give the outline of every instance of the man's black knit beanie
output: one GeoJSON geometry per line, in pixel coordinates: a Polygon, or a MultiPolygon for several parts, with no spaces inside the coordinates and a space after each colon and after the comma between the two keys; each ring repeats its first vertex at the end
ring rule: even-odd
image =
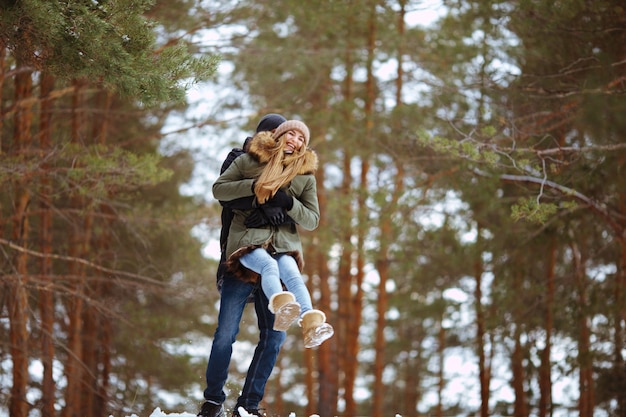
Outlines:
{"type": "Polygon", "coordinates": [[[286,118],[279,114],[271,113],[262,117],[256,129],[256,133],[266,131],[270,131],[277,128],[281,124],[286,121],[286,118]]]}

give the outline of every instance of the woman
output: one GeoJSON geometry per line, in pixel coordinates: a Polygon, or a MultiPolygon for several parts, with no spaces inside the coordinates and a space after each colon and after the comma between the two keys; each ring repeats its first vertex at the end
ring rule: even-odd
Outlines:
{"type": "Polygon", "coordinates": [[[213,185],[214,197],[223,202],[254,195],[258,208],[254,210],[235,210],[226,246],[227,268],[243,281],[255,281],[261,277],[261,287],[269,300],[269,310],[275,314],[274,330],[285,331],[298,317],[303,330],[305,348],[317,347],[335,333],[322,311],[312,308],[311,298],[301,275],[303,264],[302,245],[295,223],[307,230],[314,230],[318,225],[320,215],[314,173],[318,166],[317,154],[308,147],[310,136],[308,127],[302,121],[290,120],[281,124],[273,133],[261,132],[255,135],[250,142],[247,153],[237,158],[213,185]],[[287,290],[283,292],[283,283],[287,290]]]}

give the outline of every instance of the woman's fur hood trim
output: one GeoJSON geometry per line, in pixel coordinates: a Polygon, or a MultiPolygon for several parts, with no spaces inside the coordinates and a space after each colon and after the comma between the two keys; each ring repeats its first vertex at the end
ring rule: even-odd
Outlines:
{"type": "MultiPolygon", "coordinates": [[[[276,141],[272,136],[272,132],[267,131],[257,133],[251,140],[247,152],[262,164],[269,162],[272,152],[276,146],[276,141]]],[[[298,175],[312,174],[317,170],[319,162],[316,152],[309,148],[308,147],[303,155],[304,163],[298,175]]],[[[292,155],[287,155],[284,162],[288,163],[289,159],[292,155]]]]}
{"type": "MultiPolygon", "coordinates": [[[[250,245],[241,248],[236,251],[226,260],[225,265],[228,271],[229,271],[237,278],[245,282],[254,283],[258,281],[261,275],[243,266],[240,262],[240,258],[258,248],[263,248],[263,245],[250,245]]],[[[299,251],[291,251],[284,254],[291,256],[295,259],[301,273],[304,267],[304,261],[299,251]]]]}

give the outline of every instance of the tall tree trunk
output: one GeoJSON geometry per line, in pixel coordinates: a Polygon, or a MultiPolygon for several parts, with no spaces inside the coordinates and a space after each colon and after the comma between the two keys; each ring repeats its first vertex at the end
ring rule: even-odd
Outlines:
{"type": "MultiPolygon", "coordinates": [[[[343,176],[339,191],[344,197],[342,207],[337,211],[343,220],[339,223],[340,231],[341,253],[337,273],[337,296],[339,301],[337,311],[338,318],[335,328],[335,335],[337,350],[337,368],[340,377],[337,385],[343,388],[343,395],[346,406],[345,413],[349,415],[356,412],[356,404],[354,400],[354,391],[356,371],[350,373],[349,369],[356,366],[354,358],[349,356],[347,346],[351,331],[352,309],[353,305],[350,301],[352,297],[353,278],[352,273],[352,261],[354,250],[351,242],[353,230],[352,226],[353,210],[352,200],[353,192],[351,169],[353,157],[352,151],[353,147],[349,145],[343,147],[342,170],[343,176]]],[[[347,44],[345,56],[345,68],[346,74],[342,87],[343,100],[347,103],[351,103],[354,99],[353,95],[354,81],[353,76],[354,72],[352,36],[350,36],[350,31],[353,27],[354,15],[348,15],[348,33],[346,40],[347,44]]],[[[351,107],[346,105],[346,111],[342,114],[344,126],[350,126],[353,122],[353,115],[351,107]]],[[[353,1],[349,0],[351,6],[353,1]]]]}
{"type": "Polygon", "coordinates": [[[360,349],[359,336],[362,320],[362,315],[363,293],[362,285],[364,274],[364,262],[361,249],[357,253],[357,269],[355,279],[355,294],[351,292],[350,297],[345,304],[350,304],[350,319],[347,324],[347,330],[348,338],[346,341],[346,352],[347,356],[353,358],[353,360],[343,371],[345,375],[345,388],[350,390],[345,397],[346,402],[345,415],[357,415],[357,405],[354,399],[354,388],[357,376],[358,368],[358,361],[354,360],[358,355],[360,349]]]}
{"type": "MultiPolygon", "coordinates": [[[[69,273],[72,280],[71,291],[68,293],[67,308],[69,323],[67,341],[67,352],[68,354],[65,365],[65,372],[67,383],[65,394],[65,407],[62,413],[62,417],[81,417],[80,412],[81,386],[83,369],[82,364],[83,353],[82,350],[81,333],[83,329],[83,293],[84,291],[80,277],[81,275],[81,267],[72,261],[69,269],[69,273]]],[[[81,240],[79,232],[79,226],[75,224],[68,254],[73,258],[79,258],[81,252],[79,248],[81,240]]]]}
{"type": "MultiPolygon", "coordinates": [[[[397,172],[395,176],[395,181],[391,190],[391,197],[388,203],[381,207],[381,213],[379,217],[379,237],[380,244],[376,266],[380,281],[377,306],[377,319],[375,337],[375,380],[380,382],[375,385],[374,396],[374,406],[373,416],[385,416],[385,394],[382,379],[384,369],[386,362],[386,343],[385,339],[386,315],[388,308],[388,295],[386,289],[386,284],[389,280],[390,262],[389,256],[390,248],[395,239],[394,227],[392,214],[396,212],[399,199],[404,192],[404,184],[405,172],[401,163],[397,162],[397,172]]],[[[360,223],[366,224],[367,213],[364,212],[360,223]]],[[[362,177],[362,181],[366,181],[367,173],[362,177]]],[[[365,241],[365,235],[361,239],[365,241]]],[[[360,252],[365,251],[362,247],[360,252]]],[[[359,287],[363,286],[361,281],[359,287]]],[[[365,200],[363,204],[365,208],[365,200]]]]}
{"type": "MultiPolygon", "coordinates": [[[[482,301],[482,290],[483,264],[481,254],[478,254],[474,263],[474,277],[475,281],[474,298],[474,302],[476,314],[476,347],[478,354],[478,363],[480,390],[480,417],[489,417],[490,380],[491,380],[490,366],[487,362],[486,343],[486,322],[484,308],[482,301]]],[[[481,248],[481,229],[477,230],[478,241],[476,247],[481,248]]]]}
{"type": "Polygon", "coordinates": [[[383,373],[386,361],[385,358],[385,339],[384,334],[386,322],[385,316],[388,304],[388,297],[386,289],[386,283],[388,279],[388,266],[384,266],[385,262],[381,261],[377,268],[380,279],[379,286],[377,306],[377,315],[375,335],[375,351],[374,374],[374,379],[375,383],[374,388],[373,408],[372,417],[383,417],[385,414],[384,409],[385,389],[384,391],[383,373]]]}
{"type": "MultiPolygon", "coordinates": [[[[12,383],[9,407],[9,413],[11,417],[26,417],[28,413],[28,405],[26,397],[27,392],[29,355],[28,342],[28,308],[26,284],[28,278],[27,257],[24,252],[17,252],[15,256],[13,276],[8,285],[9,289],[7,300],[10,324],[10,351],[12,359],[12,383]]],[[[13,227],[13,242],[25,248],[28,235],[28,205],[30,201],[30,194],[25,190],[20,190],[16,196],[13,227]]]]}
{"type": "MultiPolygon", "coordinates": [[[[626,417],[626,395],[622,395],[626,390],[626,365],[623,354],[624,350],[624,332],[626,324],[626,226],[622,220],[619,229],[615,230],[620,246],[620,251],[621,259],[619,260],[620,266],[616,271],[615,294],[616,303],[619,307],[615,313],[614,324],[615,329],[614,334],[614,371],[618,377],[615,379],[620,382],[613,392],[617,392],[617,411],[616,415],[619,417],[626,417]]],[[[626,193],[622,192],[619,197],[619,201],[618,208],[622,218],[626,218],[626,193]]],[[[626,157],[622,157],[620,161],[621,165],[626,165],[626,157]]],[[[621,56],[626,56],[626,45],[623,45],[624,52],[621,56]]]]}
{"type": "Polygon", "coordinates": [[[588,287],[584,261],[582,252],[576,243],[571,244],[573,259],[574,273],[576,280],[579,310],[579,315],[578,319],[579,325],[578,352],[579,376],[579,389],[580,393],[579,402],[579,417],[592,417],[594,408],[594,395],[593,372],[592,364],[589,319],[587,312],[589,303],[588,296],[588,287]]]}
{"type": "MultiPolygon", "coordinates": [[[[99,365],[99,381],[96,399],[94,407],[106,416],[105,413],[109,399],[109,390],[111,370],[112,350],[112,320],[111,315],[104,314],[100,316],[99,365]]],[[[112,224],[114,221],[115,213],[110,206],[105,204],[101,206],[100,210],[102,214],[102,218],[105,219],[105,224],[100,233],[98,246],[102,253],[101,258],[103,264],[107,264],[112,261],[112,224]]],[[[102,299],[110,299],[112,295],[112,283],[108,280],[104,280],[100,286],[102,299]]],[[[110,101],[107,107],[107,114],[110,107],[110,101]]]]}
{"type": "Polygon", "coordinates": [[[437,350],[438,356],[437,383],[437,398],[438,398],[435,415],[437,417],[444,417],[443,402],[443,392],[445,387],[444,366],[445,362],[446,332],[443,323],[443,316],[442,316],[439,323],[438,342],[437,350]]]}
{"type": "MultiPolygon", "coordinates": [[[[318,401],[314,401],[315,390],[313,386],[314,382],[313,378],[308,378],[307,387],[308,391],[311,396],[307,405],[307,413],[317,413],[323,416],[336,414],[338,375],[337,365],[338,361],[336,350],[338,342],[332,338],[317,349],[317,365],[318,374],[317,383],[318,401]]],[[[335,316],[331,310],[330,272],[328,265],[327,253],[320,249],[328,246],[319,244],[317,237],[315,241],[307,251],[315,261],[311,262],[315,265],[310,277],[317,276],[320,297],[317,301],[317,307],[326,313],[328,321],[335,325],[335,316]]],[[[327,196],[324,190],[320,190],[318,195],[320,210],[320,229],[324,232],[328,227],[327,206],[328,208],[327,196]]],[[[325,180],[323,169],[318,169],[316,173],[316,180],[318,184],[323,184],[325,180]]],[[[313,366],[309,369],[314,375],[315,362],[311,352],[306,352],[310,360],[307,360],[307,366],[313,366]]]]}
{"type": "MultiPolygon", "coordinates": [[[[385,414],[384,409],[385,391],[384,387],[383,374],[385,363],[385,337],[384,333],[386,322],[386,314],[388,303],[388,297],[386,289],[386,284],[388,277],[388,271],[387,248],[381,248],[379,261],[377,266],[379,277],[379,287],[377,305],[377,317],[375,333],[375,341],[374,380],[372,410],[372,417],[381,417],[385,414]]],[[[369,14],[367,35],[367,60],[366,69],[367,73],[364,110],[366,123],[365,138],[366,143],[369,147],[373,140],[372,136],[373,122],[373,113],[376,96],[375,87],[375,78],[373,65],[375,56],[377,33],[377,24],[376,1],[368,2],[369,14]]],[[[359,187],[359,201],[358,208],[359,212],[358,237],[359,253],[363,252],[368,229],[368,209],[365,203],[368,192],[368,183],[367,179],[370,167],[367,154],[362,153],[361,177],[359,187]]]]}
{"type": "MultiPolygon", "coordinates": [[[[39,308],[41,320],[41,347],[42,351],[41,358],[43,368],[41,409],[42,417],[55,417],[55,383],[53,375],[54,346],[53,339],[54,313],[54,300],[52,288],[52,260],[48,255],[52,255],[52,229],[51,188],[48,178],[45,174],[41,179],[40,203],[41,207],[40,236],[41,253],[44,255],[41,260],[41,275],[42,283],[39,298],[39,308]]],[[[42,155],[42,159],[52,149],[52,129],[51,125],[53,104],[49,96],[54,86],[54,79],[49,73],[43,73],[41,77],[40,92],[41,102],[40,107],[39,140],[42,155]]],[[[48,169],[47,165],[43,164],[43,170],[48,169]]]]}
{"type": "MultiPolygon", "coordinates": [[[[76,313],[80,315],[78,348],[80,353],[79,371],[76,375],[80,378],[77,385],[80,403],[76,405],[78,409],[77,417],[88,415],[99,416],[93,414],[94,397],[96,388],[95,374],[97,366],[96,361],[97,327],[92,306],[82,301],[76,313]]],[[[84,259],[92,252],[91,244],[94,218],[93,211],[87,210],[82,226],[79,230],[78,251],[79,258],[84,259]]],[[[95,298],[97,293],[85,279],[86,270],[81,264],[78,268],[79,291],[76,295],[88,300],[95,298]]],[[[104,410],[99,410],[100,414],[104,410]]]]}
{"type": "Polygon", "coordinates": [[[541,363],[539,371],[539,382],[540,392],[538,417],[545,417],[552,414],[552,400],[551,361],[552,333],[554,325],[554,320],[553,316],[554,310],[555,275],[557,248],[556,240],[553,235],[551,242],[550,251],[548,260],[546,293],[545,308],[545,333],[544,348],[541,353],[541,363]]]}
{"type": "Polygon", "coordinates": [[[522,335],[521,327],[521,323],[515,323],[514,336],[514,348],[512,356],[512,372],[513,376],[512,383],[515,396],[514,405],[514,415],[517,417],[527,417],[528,413],[527,400],[525,388],[525,375],[523,362],[524,360],[524,353],[521,339],[522,335]]]}
{"type": "MultiPolygon", "coordinates": [[[[71,262],[69,266],[70,286],[71,290],[68,294],[67,308],[69,323],[67,341],[67,350],[68,354],[65,366],[65,371],[67,383],[65,394],[65,407],[62,412],[62,417],[81,417],[81,395],[83,364],[83,356],[81,335],[83,330],[83,310],[84,288],[83,267],[76,262],[71,262]]],[[[75,90],[72,99],[71,140],[73,144],[79,144],[81,139],[82,115],[82,92],[79,81],[74,81],[75,90]]],[[[83,253],[82,247],[85,240],[85,224],[81,224],[79,220],[75,220],[72,225],[71,238],[68,251],[69,256],[76,259],[81,257],[83,253]]],[[[79,212],[84,205],[83,198],[75,194],[70,197],[70,206],[79,212]]]]}
{"type": "MultiPolygon", "coordinates": [[[[0,92],[4,90],[4,86],[6,63],[5,56],[6,58],[6,50],[4,42],[0,38],[0,92]]],[[[3,132],[4,114],[3,95],[0,93],[0,132],[3,132]]],[[[2,150],[3,138],[0,133],[0,155],[2,155],[2,150]]],[[[0,209],[2,208],[0,205],[0,209]]]]}
{"type": "MultiPolygon", "coordinates": [[[[10,349],[12,360],[12,383],[9,410],[11,417],[26,417],[29,408],[27,398],[29,350],[28,345],[28,300],[26,284],[28,279],[27,256],[26,251],[19,251],[15,254],[13,269],[14,278],[9,281],[9,289],[8,304],[10,327],[10,349]]],[[[32,114],[28,98],[32,95],[32,82],[31,73],[27,71],[20,71],[15,78],[15,103],[16,109],[14,119],[14,148],[18,154],[22,152],[27,152],[30,147],[32,138],[31,134],[32,114]]],[[[29,225],[28,216],[28,207],[32,197],[27,187],[16,183],[16,193],[14,203],[13,228],[12,239],[18,245],[25,248],[28,246],[29,225]]],[[[16,181],[26,181],[29,179],[19,179],[16,181]]]]}
{"type": "MultiPolygon", "coordinates": [[[[514,312],[513,316],[515,321],[513,324],[514,328],[513,333],[513,337],[514,347],[511,360],[512,376],[512,387],[515,395],[514,404],[514,415],[517,417],[528,417],[528,404],[525,386],[526,380],[526,374],[524,368],[524,350],[522,342],[522,334],[523,322],[522,318],[523,314],[519,311],[523,308],[514,302],[514,312]]],[[[523,274],[519,271],[514,278],[514,290],[513,294],[522,294],[522,290],[523,274]]]]}
{"type": "MultiPolygon", "coordinates": [[[[98,391],[98,381],[97,377],[98,371],[98,320],[97,311],[89,305],[85,305],[82,313],[83,328],[81,334],[82,365],[84,369],[82,373],[80,404],[80,415],[84,416],[89,415],[95,417],[102,417],[104,410],[95,409],[96,399],[96,394],[98,391]]],[[[94,299],[98,296],[97,285],[96,283],[96,290],[91,285],[85,288],[90,291],[86,294],[88,299],[94,299]]]]}
{"type": "MultiPolygon", "coordinates": [[[[347,352],[347,345],[349,337],[351,314],[351,287],[353,283],[353,279],[351,270],[353,251],[351,236],[352,232],[351,219],[353,211],[351,198],[346,198],[339,215],[346,221],[340,222],[341,232],[341,251],[337,273],[337,297],[339,301],[337,309],[337,321],[335,325],[335,341],[337,348],[337,372],[343,373],[343,379],[339,379],[339,384],[343,386],[346,406],[354,407],[353,392],[355,382],[346,375],[346,370],[355,365],[354,358],[349,358],[347,352]]],[[[341,187],[341,195],[352,196],[351,175],[351,166],[352,156],[349,150],[345,149],[343,159],[343,179],[341,187]]]]}
{"type": "MultiPolygon", "coordinates": [[[[307,398],[307,402],[305,412],[306,415],[316,414],[317,405],[315,393],[316,393],[315,386],[314,369],[315,371],[315,354],[316,353],[309,349],[304,351],[305,368],[307,371],[305,375],[305,383],[307,398]]],[[[281,392],[278,392],[276,396],[281,397],[281,392]]]]}
{"type": "MultiPolygon", "coordinates": [[[[336,341],[331,339],[318,348],[318,385],[319,389],[318,400],[318,412],[320,416],[332,416],[336,414],[337,399],[337,370],[334,366],[336,363],[335,355],[336,357],[335,349],[336,341]]],[[[330,272],[328,271],[326,255],[320,253],[318,257],[320,270],[320,292],[319,307],[324,311],[330,313],[331,297],[331,291],[329,283],[330,272]]],[[[328,317],[332,317],[331,313],[328,317]]]]}
{"type": "Polygon", "coordinates": [[[625,392],[626,386],[626,366],[623,355],[624,347],[624,329],[626,318],[626,234],[624,238],[620,239],[621,253],[621,268],[618,268],[616,279],[617,294],[616,299],[621,307],[617,311],[615,319],[615,328],[614,365],[615,371],[618,376],[617,381],[620,381],[620,384],[615,391],[618,393],[617,398],[618,407],[617,408],[617,415],[620,417],[626,417],[626,395],[621,395],[625,392]]]}
{"type": "MultiPolygon", "coordinates": [[[[98,406],[99,381],[98,374],[100,355],[103,346],[100,339],[100,330],[103,317],[99,310],[86,303],[83,313],[82,349],[83,353],[83,362],[85,370],[82,374],[82,386],[84,387],[80,407],[82,415],[104,416],[105,410],[98,406]]],[[[96,96],[96,102],[94,107],[100,111],[101,116],[92,119],[91,137],[95,144],[104,145],[107,141],[107,135],[109,128],[109,112],[112,99],[112,93],[101,89],[96,96]]],[[[86,222],[84,229],[86,233],[83,243],[83,252],[86,256],[87,252],[104,253],[104,246],[108,246],[107,238],[111,237],[105,232],[111,229],[107,223],[111,222],[104,216],[102,217],[104,224],[96,230],[106,236],[95,236],[93,240],[97,244],[92,248],[88,247],[94,228],[92,224],[94,220],[92,213],[87,213],[86,222]]],[[[94,284],[85,283],[85,289],[90,299],[99,299],[105,296],[103,283],[96,280],[94,284]]],[[[106,210],[107,206],[103,206],[100,210],[106,210]]]]}
{"type": "MultiPolygon", "coordinates": [[[[401,339],[417,342],[416,346],[418,350],[416,357],[408,353],[404,368],[404,372],[405,387],[402,398],[402,415],[413,415],[417,412],[417,408],[421,395],[420,380],[419,376],[421,371],[421,338],[419,334],[421,327],[421,325],[411,325],[404,328],[407,334],[401,339]]],[[[406,37],[405,30],[406,6],[406,0],[398,0],[399,9],[397,19],[398,48],[396,58],[398,63],[396,75],[396,93],[395,98],[397,109],[404,107],[403,95],[404,83],[404,64],[406,37]]],[[[395,176],[399,182],[396,186],[396,194],[399,199],[400,190],[404,190],[403,180],[404,174],[403,170],[395,176]]],[[[391,218],[389,218],[383,228],[391,228],[391,218]]],[[[391,236],[390,230],[385,233],[381,227],[381,236],[391,236]]],[[[388,212],[395,212],[395,209],[388,212]]],[[[402,165],[398,165],[401,170],[402,165]]]]}

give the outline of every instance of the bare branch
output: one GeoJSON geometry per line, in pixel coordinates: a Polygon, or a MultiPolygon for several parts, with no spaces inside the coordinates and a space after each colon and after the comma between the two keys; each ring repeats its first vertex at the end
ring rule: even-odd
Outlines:
{"type": "Polygon", "coordinates": [[[626,150],[626,143],[619,143],[607,145],[588,146],[580,147],[558,147],[546,149],[521,148],[517,147],[503,147],[497,146],[491,143],[483,143],[476,141],[475,142],[479,148],[486,148],[492,151],[500,153],[507,154],[515,152],[520,153],[532,153],[540,157],[558,154],[569,153],[584,153],[601,151],[602,152],[610,152],[626,150]]]}
{"type": "Polygon", "coordinates": [[[10,248],[29,255],[41,258],[47,258],[71,262],[75,262],[89,267],[102,272],[118,276],[123,276],[129,278],[133,278],[148,284],[159,286],[164,286],[164,283],[149,277],[129,272],[108,268],[89,261],[84,259],[65,255],[49,254],[44,253],[25,248],[3,238],[0,238],[0,244],[8,246],[10,248]]]}
{"type": "Polygon", "coordinates": [[[620,143],[618,144],[605,145],[597,146],[575,147],[563,147],[541,150],[537,150],[529,149],[526,151],[535,153],[539,156],[543,156],[569,152],[578,153],[582,153],[598,151],[608,151],[608,152],[620,150],[626,150],[626,143],[620,143]]]}

